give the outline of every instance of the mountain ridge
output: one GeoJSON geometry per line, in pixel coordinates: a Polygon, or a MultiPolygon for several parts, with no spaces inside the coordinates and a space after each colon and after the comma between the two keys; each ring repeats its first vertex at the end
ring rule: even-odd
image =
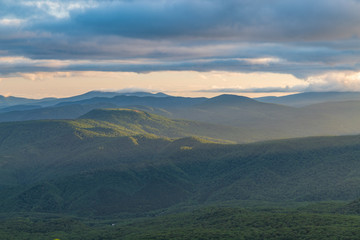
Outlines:
{"type": "MultiPolygon", "coordinates": [[[[265,142],[241,145],[227,145],[202,142],[192,137],[175,140],[141,135],[132,135],[128,137],[117,137],[105,138],[97,136],[77,140],[77,144],[69,143],[60,149],[71,153],[71,158],[67,155],[60,155],[51,161],[45,156],[53,156],[54,152],[44,152],[46,148],[38,148],[39,156],[44,156],[34,162],[28,157],[24,159],[21,154],[12,159],[13,170],[8,163],[6,171],[22,173],[23,180],[37,176],[34,181],[20,187],[16,184],[12,184],[12,190],[0,200],[0,211],[33,211],[102,216],[124,213],[133,214],[171,207],[182,203],[195,204],[207,204],[220,202],[253,200],[270,201],[288,201],[293,202],[339,200],[348,201],[360,197],[359,176],[356,170],[360,168],[360,164],[354,159],[360,151],[360,135],[339,137],[319,137],[265,142]]],[[[1,176],[3,185],[6,176],[4,170],[1,176]]],[[[4,185],[0,191],[7,191],[4,185]]],[[[5,157],[0,156],[1,164],[5,157]]]]}
{"type": "Polygon", "coordinates": [[[360,92],[305,92],[277,97],[272,96],[255,98],[257,100],[261,102],[281,104],[296,107],[302,107],[314,104],[329,102],[355,101],[360,101],[360,92]]]}

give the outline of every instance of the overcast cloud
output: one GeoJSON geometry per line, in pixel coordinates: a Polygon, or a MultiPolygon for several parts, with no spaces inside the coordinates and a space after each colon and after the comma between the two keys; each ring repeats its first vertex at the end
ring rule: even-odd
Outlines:
{"type": "Polygon", "coordinates": [[[289,73],[299,78],[306,79],[332,72],[360,72],[360,1],[354,0],[236,0],[164,0],[152,1],[148,0],[90,1],[44,1],[26,0],[20,1],[0,0],[0,75],[4,76],[43,71],[120,71],[145,72],[169,70],[180,70],[209,71],[216,70],[238,72],[264,72],[289,73]]]}

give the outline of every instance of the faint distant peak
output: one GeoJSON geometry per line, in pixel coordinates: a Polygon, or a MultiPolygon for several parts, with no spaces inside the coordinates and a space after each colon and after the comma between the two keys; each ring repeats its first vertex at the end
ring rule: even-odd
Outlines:
{"type": "Polygon", "coordinates": [[[217,105],[227,105],[232,106],[230,105],[249,104],[259,103],[255,100],[247,97],[242,96],[227,94],[223,94],[209,99],[204,102],[203,104],[206,105],[212,104],[217,105]]]}
{"type": "Polygon", "coordinates": [[[126,92],[124,93],[119,93],[119,95],[131,96],[144,97],[169,97],[170,95],[165,94],[161,92],[156,93],[146,92],[130,92],[126,93],[126,92]]]}
{"type": "Polygon", "coordinates": [[[283,96],[277,97],[273,97],[275,96],[257,98],[255,99],[261,102],[281,104],[290,106],[301,107],[314,104],[329,102],[355,101],[360,101],[360,92],[303,92],[305,93],[300,93],[283,96]]]}

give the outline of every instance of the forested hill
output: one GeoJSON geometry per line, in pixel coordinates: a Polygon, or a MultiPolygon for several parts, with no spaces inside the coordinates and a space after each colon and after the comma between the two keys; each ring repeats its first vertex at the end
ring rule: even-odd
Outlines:
{"type": "Polygon", "coordinates": [[[0,147],[1,179],[1,195],[0,208],[2,212],[13,211],[47,212],[88,215],[143,214],[149,211],[187,204],[194,205],[233,201],[274,201],[291,202],[337,200],[351,201],[360,197],[360,165],[358,158],[360,151],[360,136],[324,137],[284,140],[243,145],[219,144],[200,138],[189,137],[177,139],[156,135],[160,133],[166,135],[172,125],[177,128],[175,132],[182,133],[184,123],[170,120],[139,111],[110,109],[91,112],[79,120],[35,121],[0,124],[0,130],[2,138],[0,147]],[[157,130],[158,124],[170,127],[157,130]]]}
{"type": "MultiPolygon", "coordinates": [[[[0,108],[0,122],[6,122],[32,120],[76,119],[93,110],[108,108],[124,108],[144,111],[171,119],[179,119],[202,122],[202,126],[208,125],[209,131],[194,132],[195,135],[204,135],[213,138],[221,138],[239,143],[278,139],[313,136],[322,136],[360,134],[360,127],[358,123],[360,119],[360,101],[352,101],[328,102],[299,108],[276,104],[260,102],[247,97],[231,95],[222,95],[211,98],[192,98],[176,97],[160,94],[135,93],[131,95],[117,95],[113,93],[89,92],[91,93],[64,99],[50,99],[42,101],[35,101],[25,104],[19,104],[0,108]],[[220,126],[215,127],[214,125],[221,125],[223,130],[219,131],[220,126]]],[[[320,99],[326,100],[331,98],[320,98],[325,94],[319,94],[320,99]]],[[[300,98],[306,100],[307,94],[300,98]]]]}

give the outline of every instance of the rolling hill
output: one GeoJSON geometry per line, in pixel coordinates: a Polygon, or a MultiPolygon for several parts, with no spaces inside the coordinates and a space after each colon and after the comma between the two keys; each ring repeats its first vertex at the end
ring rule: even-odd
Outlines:
{"type": "MultiPolygon", "coordinates": [[[[264,103],[245,97],[230,95],[221,95],[210,99],[202,98],[190,98],[174,97],[163,95],[149,96],[145,94],[136,93],[142,96],[132,96],[123,95],[112,97],[97,97],[75,101],[62,102],[54,106],[30,109],[34,107],[25,105],[15,106],[6,109],[19,110],[0,113],[0,122],[48,119],[75,119],[94,109],[103,108],[128,108],[140,110],[173,119],[182,119],[200,122],[213,125],[214,133],[211,137],[218,135],[222,138],[240,143],[245,142],[313,136],[326,136],[355,134],[360,133],[359,118],[357,114],[359,107],[358,101],[329,102],[298,108],[269,103],[264,103]],[[222,125],[225,135],[215,129],[214,125],[222,125]],[[226,126],[233,129],[231,133],[225,130],[226,126]],[[27,107],[31,108],[24,111],[27,107]]],[[[194,135],[205,135],[201,132],[194,135]]]]}
{"type": "Polygon", "coordinates": [[[358,159],[360,152],[360,136],[322,137],[274,141],[242,145],[220,144],[192,137],[176,139],[164,136],[187,135],[186,129],[195,129],[191,122],[175,121],[140,111],[107,109],[92,111],[77,120],[32,121],[0,124],[0,164],[1,168],[0,205],[1,212],[38,212],[102,216],[122,214],[145,214],[150,211],[183,205],[200,205],[223,202],[240,202],[257,201],[280,202],[328,201],[333,200],[350,201],[360,197],[360,163],[358,159]]]}
{"type": "Polygon", "coordinates": [[[252,132],[253,136],[260,140],[266,140],[287,138],[313,136],[332,135],[351,134],[360,132],[360,128],[356,129],[352,128],[350,129],[339,127],[340,123],[334,118],[329,118],[327,114],[323,113],[320,108],[314,111],[304,108],[299,109],[282,105],[268,103],[264,103],[245,97],[230,95],[220,95],[220,96],[209,99],[202,103],[185,108],[177,109],[174,111],[167,109],[167,111],[172,113],[172,117],[212,123],[238,127],[243,129],[247,129],[252,132]]]}

